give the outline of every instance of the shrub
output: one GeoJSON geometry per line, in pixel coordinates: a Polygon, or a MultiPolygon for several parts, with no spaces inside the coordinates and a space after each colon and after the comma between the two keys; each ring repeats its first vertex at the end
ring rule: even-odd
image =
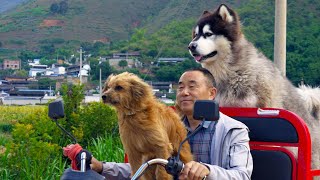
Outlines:
{"type": "Polygon", "coordinates": [[[58,163],[56,162],[58,157],[61,156],[61,149],[59,143],[65,142],[65,140],[61,140],[61,132],[52,121],[48,118],[47,113],[47,108],[37,111],[32,114],[27,115],[24,119],[19,120],[19,122],[15,124],[12,133],[12,143],[9,144],[7,148],[10,149],[10,154],[11,154],[8,158],[8,165],[10,169],[15,171],[11,171],[11,172],[15,178],[20,179],[26,178],[29,179],[39,179],[54,165],[59,164],[63,164],[62,161],[58,163]]]}
{"type": "Polygon", "coordinates": [[[111,134],[105,134],[104,136],[96,138],[97,139],[92,139],[88,147],[88,150],[92,153],[95,158],[101,161],[112,162],[123,162],[124,160],[124,152],[122,144],[120,140],[119,136],[109,135],[111,134]]]}
{"type": "Polygon", "coordinates": [[[102,103],[96,102],[95,102],[83,106],[79,112],[79,114],[77,117],[79,122],[78,122],[83,133],[83,143],[84,145],[88,143],[92,138],[96,138],[102,136],[106,133],[110,135],[114,134],[118,135],[117,126],[117,116],[115,110],[109,106],[102,103]]]}

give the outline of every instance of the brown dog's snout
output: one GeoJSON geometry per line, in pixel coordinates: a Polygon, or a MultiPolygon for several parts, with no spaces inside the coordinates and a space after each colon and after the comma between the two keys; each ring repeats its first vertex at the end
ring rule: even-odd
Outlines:
{"type": "Polygon", "coordinates": [[[102,100],[105,101],[106,101],[107,97],[106,95],[102,95],[102,100]]]}

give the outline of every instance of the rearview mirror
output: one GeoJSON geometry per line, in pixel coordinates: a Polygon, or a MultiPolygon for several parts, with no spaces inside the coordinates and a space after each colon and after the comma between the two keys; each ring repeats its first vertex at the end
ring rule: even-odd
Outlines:
{"type": "Polygon", "coordinates": [[[64,108],[63,104],[61,100],[57,101],[54,101],[49,104],[48,109],[48,115],[51,119],[56,120],[64,117],[65,116],[64,112],[64,108]]]}
{"type": "Polygon", "coordinates": [[[72,139],[74,144],[78,143],[74,136],[62,127],[57,121],[57,119],[63,118],[65,116],[64,112],[64,108],[63,103],[61,100],[57,100],[52,102],[51,102],[48,107],[48,115],[54,122],[55,120],[56,125],[65,133],[72,139]]]}
{"type": "Polygon", "coordinates": [[[197,120],[215,121],[217,121],[219,118],[219,104],[214,100],[196,100],[194,105],[193,118],[197,120]]]}

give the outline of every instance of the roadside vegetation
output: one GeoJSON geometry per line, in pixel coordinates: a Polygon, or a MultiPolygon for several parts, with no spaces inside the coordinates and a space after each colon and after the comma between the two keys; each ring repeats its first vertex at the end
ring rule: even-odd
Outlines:
{"type": "MultiPolygon", "coordinates": [[[[48,106],[0,106],[0,179],[59,179],[65,169],[70,166],[70,162],[62,153],[62,148],[72,142],[69,137],[64,134],[48,116],[48,106]]],[[[84,148],[92,152],[95,157],[101,160],[119,162],[123,162],[124,158],[124,154],[118,132],[116,112],[113,108],[102,103],[81,104],[83,96],[73,96],[82,92],[82,86],[72,85],[64,85],[63,98],[65,102],[66,117],[57,121],[61,125],[75,136],[79,144],[84,148]]]]}

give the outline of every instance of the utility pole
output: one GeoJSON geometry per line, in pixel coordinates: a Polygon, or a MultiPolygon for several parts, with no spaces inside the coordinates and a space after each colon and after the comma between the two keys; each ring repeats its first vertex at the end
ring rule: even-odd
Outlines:
{"type": "Polygon", "coordinates": [[[82,67],[82,53],[84,53],[84,51],[82,51],[82,47],[80,47],[80,51],[78,51],[80,54],[80,68],[79,72],[80,80],[80,86],[82,83],[82,73],[81,75],[82,67]]]}
{"type": "Polygon", "coordinates": [[[286,76],[286,24],[287,4],[287,0],[275,0],[275,21],[274,40],[274,62],[276,65],[280,70],[283,76],[286,76]]]}
{"type": "Polygon", "coordinates": [[[101,69],[101,59],[100,57],[99,64],[99,92],[100,98],[99,98],[101,102],[102,98],[102,83],[101,78],[102,74],[101,69]]]}

